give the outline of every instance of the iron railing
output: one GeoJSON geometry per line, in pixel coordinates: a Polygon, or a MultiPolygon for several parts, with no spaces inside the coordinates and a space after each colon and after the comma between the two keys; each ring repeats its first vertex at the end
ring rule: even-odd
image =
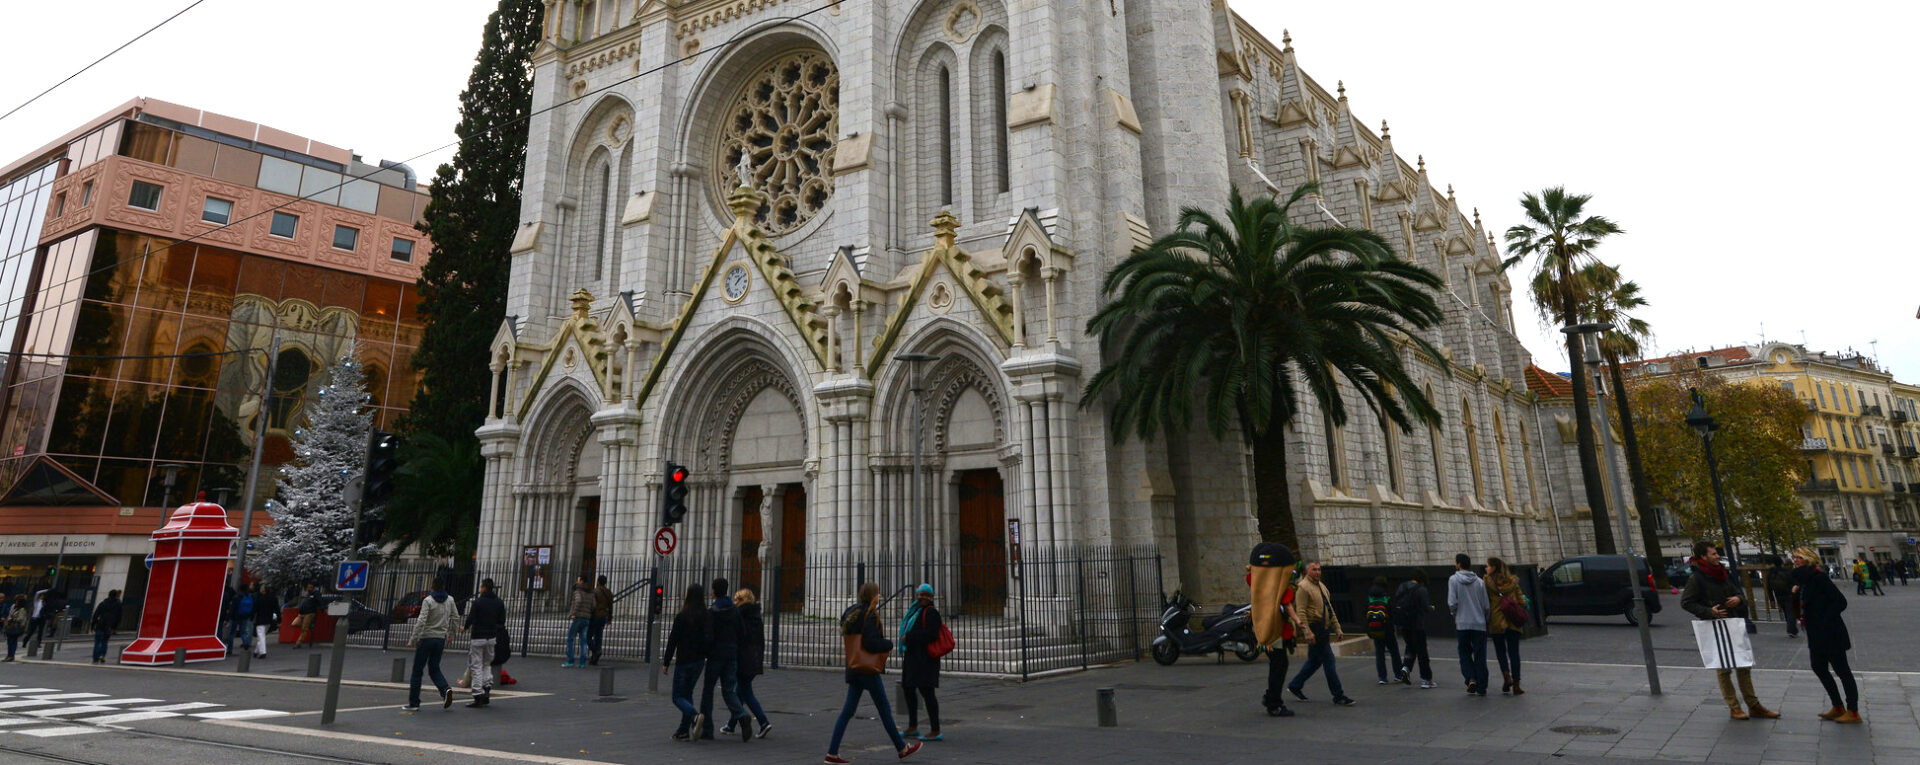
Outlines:
{"type": "MultiPolygon", "coordinates": [[[[684,603],[687,586],[727,578],[730,591],[754,590],[763,612],[768,666],[834,668],[845,663],[838,622],[864,580],[879,584],[886,599],[881,614],[884,630],[893,638],[919,584],[933,584],[936,606],[955,637],[956,649],[942,660],[942,671],[1018,677],[1139,658],[1153,639],[1163,597],[1159,554],[1151,547],[1076,546],[1011,554],[1000,547],[986,547],[940,560],[895,560],[880,556],[808,556],[804,563],[742,564],[738,559],[680,554],[652,561],[602,559],[589,566],[557,562],[547,572],[542,589],[528,589],[518,560],[477,564],[471,571],[454,572],[436,563],[377,564],[367,591],[355,597],[385,616],[385,623],[349,637],[353,644],[385,647],[405,645],[409,628],[403,607],[410,594],[424,591],[434,576],[452,574],[451,591],[464,601],[482,578],[493,578],[507,606],[511,642],[520,655],[564,655],[570,627],[571,584],[576,576],[608,576],[610,590],[621,594],[601,635],[606,657],[652,662],[662,648],[674,614],[684,603]],[[653,583],[664,589],[660,613],[648,613],[653,583]]],[[[897,667],[900,651],[889,660],[897,667]]]]}

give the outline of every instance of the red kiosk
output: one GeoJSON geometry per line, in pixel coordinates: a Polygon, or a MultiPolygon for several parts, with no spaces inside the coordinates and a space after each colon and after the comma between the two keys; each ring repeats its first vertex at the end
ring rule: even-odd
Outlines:
{"type": "Polygon", "coordinates": [[[152,665],[172,662],[175,650],[185,648],[187,662],[215,661],[226,657],[226,648],[216,635],[232,542],[240,532],[228,523],[226,511],[218,504],[200,501],[178,507],[164,526],[153,533],[154,551],[138,638],[121,653],[121,663],[152,665]]]}

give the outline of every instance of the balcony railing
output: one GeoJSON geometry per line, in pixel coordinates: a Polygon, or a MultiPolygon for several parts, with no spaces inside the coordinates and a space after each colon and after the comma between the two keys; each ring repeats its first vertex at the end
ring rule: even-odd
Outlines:
{"type": "Polygon", "coordinates": [[[1814,399],[1808,398],[1810,399],[1803,399],[1802,402],[1808,411],[1816,413],[1819,411],[1820,407],[1814,399]]]}
{"type": "Polygon", "coordinates": [[[1838,490],[1838,483],[1837,479],[1812,479],[1798,487],[1801,492],[1834,492],[1838,490]]]}
{"type": "Polygon", "coordinates": [[[1884,408],[1880,405],[1862,405],[1860,413],[1861,417],[1885,417],[1884,408]]]}
{"type": "Polygon", "coordinates": [[[1803,451],[1817,452],[1830,450],[1830,446],[1827,438],[1811,437],[1804,437],[1800,449],[1803,451]]]}
{"type": "Polygon", "coordinates": [[[1895,409],[1890,416],[1891,421],[1896,424],[1906,423],[1909,419],[1909,415],[1905,410],[1895,409]]]}
{"type": "Polygon", "coordinates": [[[1896,447],[1891,444],[1881,444],[1881,451],[1884,455],[1888,455],[1890,456],[1896,454],[1896,447]]]}
{"type": "Polygon", "coordinates": [[[1902,493],[1906,491],[1906,484],[1899,482],[1892,482],[1888,484],[1892,493],[1902,493]]]}
{"type": "Polygon", "coordinates": [[[1899,456],[1904,459],[1911,459],[1920,458],[1920,449],[1910,446],[1901,446],[1899,449],[1899,456]]]}

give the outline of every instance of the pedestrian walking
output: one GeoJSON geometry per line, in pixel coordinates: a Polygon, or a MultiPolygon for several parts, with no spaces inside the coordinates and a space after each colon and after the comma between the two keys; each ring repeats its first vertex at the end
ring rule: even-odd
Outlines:
{"type": "Polygon", "coordinates": [[[682,607],[674,618],[662,657],[662,673],[672,672],[670,699],[681,712],[681,721],[672,738],[677,741],[690,741],[696,738],[703,720],[698,708],[693,701],[693,691],[700,678],[706,664],[711,638],[705,603],[705,588],[698,584],[689,584],[682,607]]]}
{"type": "Polygon", "coordinates": [[[229,649],[233,648],[233,643],[237,641],[243,649],[251,651],[255,631],[254,624],[256,609],[259,604],[259,598],[256,591],[258,583],[243,583],[232,602],[232,612],[229,623],[231,634],[228,644],[229,649]]]}
{"type": "Polygon", "coordinates": [[[14,662],[20,638],[26,634],[31,622],[30,609],[27,602],[27,596],[23,594],[15,594],[12,599],[9,611],[2,630],[7,638],[7,652],[4,662],[14,662]]]}
{"type": "Polygon", "coordinates": [[[1375,577],[1369,589],[1365,617],[1368,636],[1373,642],[1378,684],[1384,685],[1402,680],[1400,652],[1392,624],[1389,606],[1389,580],[1385,575],[1375,577]]]}
{"type": "Polygon", "coordinates": [[[1866,560],[1865,562],[1869,587],[1877,597],[1886,595],[1883,588],[1884,579],[1883,574],[1879,566],[1871,560],[1866,560]]]}
{"type": "Polygon", "coordinates": [[[936,692],[939,685],[940,659],[931,655],[929,648],[939,640],[942,626],[941,615],[933,603],[935,591],[931,584],[923,583],[916,590],[915,599],[903,618],[899,632],[902,649],[901,683],[909,717],[908,729],[901,734],[906,738],[916,738],[920,741],[943,741],[936,692]],[[919,702],[922,698],[926,704],[929,726],[928,734],[922,735],[919,730],[918,717],[919,702]]]}
{"type": "Polygon", "coordinates": [[[96,605],[91,620],[94,637],[92,663],[103,664],[107,653],[109,640],[117,629],[123,616],[123,609],[120,590],[110,590],[106,598],[96,605]]]}
{"type": "Polygon", "coordinates": [[[1793,549],[1792,591],[1797,610],[1805,619],[1809,659],[1813,670],[1829,697],[1831,708],[1817,717],[1845,724],[1860,724],[1858,687],[1847,657],[1851,647],[1849,631],[1841,615],[1848,602],[1829,577],[1821,576],[1820,555],[1809,546],[1793,549]],[[1835,674],[1840,682],[1836,688],[1835,674]]]}
{"type": "Polygon", "coordinates": [[[1421,689],[1431,689],[1437,686],[1432,680],[1426,620],[1433,609],[1425,572],[1415,569],[1409,573],[1407,580],[1399,585],[1389,603],[1389,612],[1406,648],[1403,664],[1399,671],[1400,682],[1411,685],[1411,678],[1417,662],[1421,689]]]}
{"type": "Polygon", "coordinates": [[[466,706],[474,709],[488,706],[493,685],[492,664],[494,657],[494,645],[506,628],[505,603],[496,595],[494,579],[484,577],[480,584],[481,591],[469,605],[462,629],[469,637],[468,675],[471,700],[466,706]]]}
{"type": "Polygon", "coordinates": [[[267,657],[267,635],[275,629],[281,618],[281,606],[273,595],[270,588],[256,583],[255,587],[257,600],[254,610],[254,619],[252,629],[254,633],[253,656],[263,659],[267,657]]]}
{"type": "Polygon", "coordinates": [[[564,668],[585,667],[589,648],[588,638],[594,607],[594,597],[593,590],[585,575],[575,577],[568,611],[571,620],[566,637],[564,668]],[[576,660],[576,642],[579,648],[576,660]]]}
{"type": "Polygon", "coordinates": [[[732,735],[738,732],[744,742],[752,737],[750,727],[744,724],[746,715],[737,695],[737,673],[742,624],[729,592],[729,582],[724,578],[716,578],[712,583],[713,601],[708,610],[709,636],[710,641],[703,683],[701,710],[703,722],[698,734],[701,739],[712,739],[714,726],[713,697],[716,684],[720,687],[722,698],[730,714],[729,721],[720,729],[723,734],[732,735]]]}
{"type": "Polygon", "coordinates": [[[408,703],[403,709],[416,713],[421,705],[421,691],[423,671],[429,674],[442,700],[443,709],[452,705],[452,688],[443,675],[440,665],[446,642],[454,630],[456,606],[447,592],[444,579],[437,576],[431,581],[431,591],[422,601],[418,615],[413,623],[409,646],[415,650],[414,662],[411,674],[408,703]]]}
{"type": "Polygon", "coordinates": [[[1293,609],[1296,633],[1307,641],[1307,657],[1298,673],[1288,684],[1288,689],[1298,700],[1309,700],[1303,691],[1304,684],[1314,673],[1324,669],[1325,679],[1334,704],[1341,706],[1353,706],[1356,702],[1345,694],[1338,676],[1332,645],[1332,641],[1345,636],[1332,608],[1330,593],[1321,580],[1321,563],[1311,562],[1306,565],[1305,576],[1296,587],[1296,595],[1293,609]]]}
{"type": "Polygon", "coordinates": [[[1255,639],[1265,650],[1269,659],[1267,683],[1261,705],[1270,716],[1285,717],[1295,714],[1284,704],[1284,688],[1287,682],[1288,656],[1293,647],[1293,631],[1289,611],[1294,596],[1291,584],[1295,572],[1296,558],[1286,545],[1263,541],[1253,548],[1245,571],[1250,593],[1250,608],[1255,639]]]}
{"type": "Polygon", "coordinates": [[[608,577],[603,574],[597,577],[596,585],[593,591],[594,603],[593,612],[589,626],[588,640],[590,652],[587,664],[597,666],[602,653],[602,639],[604,630],[610,618],[614,600],[612,591],[608,586],[608,577]]]}
{"type": "Polygon", "coordinates": [[[1518,579],[1503,560],[1497,557],[1488,557],[1485,578],[1490,607],[1487,621],[1488,639],[1503,675],[1502,695],[1521,695],[1525,693],[1521,686],[1520,645],[1524,621],[1516,621],[1512,612],[1515,608],[1522,615],[1526,614],[1525,596],[1520,587],[1518,579]]]}
{"type": "Polygon", "coordinates": [[[218,623],[216,627],[216,634],[218,638],[229,653],[238,638],[237,634],[239,630],[236,618],[238,591],[231,585],[226,585],[223,590],[218,623]]]}
{"type": "Polygon", "coordinates": [[[1857,558],[1852,567],[1852,577],[1856,584],[1856,595],[1866,595],[1872,585],[1864,558],[1857,558]]]}
{"type": "Polygon", "coordinates": [[[764,626],[761,610],[753,591],[743,588],[734,593],[734,601],[739,612],[742,625],[737,676],[737,694],[742,704],[753,716],[758,725],[756,738],[765,738],[771,729],[771,722],[757,698],[752,685],[754,679],[764,673],[764,657],[765,649],[764,626]]]}
{"type": "Polygon", "coordinates": [[[922,745],[920,741],[907,742],[896,727],[882,679],[884,672],[884,656],[893,650],[895,644],[884,636],[879,621],[880,589],[876,583],[867,582],[860,585],[856,602],[845,610],[840,619],[840,630],[843,638],[851,637],[856,639],[845,641],[847,666],[845,678],[848,687],[843,707],[836,721],[824,761],[829,765],[843,765],[851,761],[838,755],[838,751],[847,726],[857,709],[863,694],[872,699],[876,712],[900,759],[904,759],[918,751],[922,745]],[[862,660],[875,655],[882,659],[877,672],[869,673],[862,660]],[[862,668],[856,668],[856,663],[863,663],[862,668]]]}
{"type": "Polygon", "coordinates": [[[1799,630],[1799,617],[1792,594],[1794,585],[1792,572],[1782,562],[1775,560],[1764,576],[1765,589],[1775,609],[1781,613],[1786,624],[1788,638],[1797,637],[1799,630]]]}
{"type": "Polygon", "coordinates": [[[31,602],[29,631],[28,632],[30,641],[38,641],[43,639],[46,625],[53,613],[49,603],[50,590],[43,588],[34,593],[31,602]]]}
{"type": "Polygon", "coordinates": [[[297,646],[304,641],[310,649],[314,644],[315,632],[314,628],[318,613],[322,606],[319,589],[316,584],[310,583],[306,586],[305,593],[298,606],[295,625],[296,631],[294,643],[297,646]]]}
{"type": "MultiPolygon", "coordinates": [[[[1681,599],[1682,607],[1701,621],[1724,619],[1747,618],[1749,613],[1748,605],[1741,596],[1741,584],[1722,562],[1720,550],[1709,542],[1697,542],[1694,547],[1696,574],[1689,578],[1681,599]]],[[[1732,719],[1746,719],[1750,717],[1777,718],[1779,714],[1768,709],[1760,703],[1752,684],[1751,667],[1717,668],[1716,673],[1724,701],[1728,705],[1732,719]],[[1743,696],[1748,708],[1744,712],[1740,705],[1743,696]],[[1737,697],[1734,684],[1736,678],[1740,689],[1737,697]]]]}
{"type": "Polygon", "coordinates": [[[1468,695],[1486,696],[1489,676],[1486,658],[1488,639],[1488,613],[1490,606],[1485,584],[1471,569],[1471,559],[1464,553],[1455,556],[1456,570],[1448,582],[1448,604],[1455,623],[1459,659],[1468,695]]]}

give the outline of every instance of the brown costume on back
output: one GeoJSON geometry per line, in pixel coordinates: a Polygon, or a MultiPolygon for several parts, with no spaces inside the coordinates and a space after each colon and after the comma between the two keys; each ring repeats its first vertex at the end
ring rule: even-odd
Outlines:
{"type": "MultiPolygon", "coordinates": [[[[1293,556],[1285,547],[1276,545],[1284,555],[1284,560],[1265,561],[1271,565],[1247,565],[1250,578],[1250,599],[1255,638],[1263,646],[1271,646],[1280,641],[1286,621],[1282,613],[1281,600],[1291,585],[1294,572],[1293,556]]],[[[1256,560],[1263,552],[1257,548],[1255,552],[1256,560]]]]}

